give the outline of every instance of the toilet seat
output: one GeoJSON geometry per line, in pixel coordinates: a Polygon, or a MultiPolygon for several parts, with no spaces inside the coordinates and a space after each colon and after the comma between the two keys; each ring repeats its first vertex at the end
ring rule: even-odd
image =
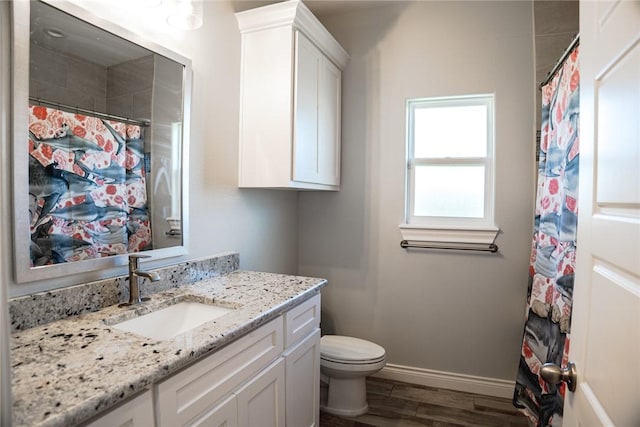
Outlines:
{"type": "Polygon", "coordinates": [[[320,351],[322,360],[336,363],[357,365],[364,364],[374,364],[383,361],[386,357],[384,348],[374,343],[364,340],[352,337],[333,335],[326,335],[321,338],[320,351]]]}

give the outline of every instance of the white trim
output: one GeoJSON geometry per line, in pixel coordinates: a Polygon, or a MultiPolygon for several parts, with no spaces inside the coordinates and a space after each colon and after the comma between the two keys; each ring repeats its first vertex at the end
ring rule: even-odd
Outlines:
{"type": "MultiPolygon", "coordinates": [[[[7,302],[11,268],[10,257],[10,246],[11,242],[10,233],[12,216],[4,214],[11,202],[10,192],[3,191],[0,200],[3,207],[3,214],[0,220],[0,426],[10,426],[12,422],[12,409],[10,347],[10,325],[7,302]]],[[[11,137],[11,121],[12,117],[10,113],[11,71],[10,65],[11,61],[11,10],[16,6],[16,2],[1,2],[0,7],[0,134],[3,141],[9,141],[11,137]]],[[[4,166],[10,164],[10,154],[9,143],[4,143],[0,147],[0,160],[4,166]]],[[[11,173],[6,166],[0,173],[0,186],[4,189],[9,187],[11,173]]]]}
{"type": "Polygon", "coordinates": [[[399,227],[403,240],[423,242],[458,243],[483,244],[493,244],[500,230],[498,227],[466,227],[460,226],[453,228],[451,227],[421,226],[409,224],[400,224],[399,227]]]}
{"type": "Polygon", "coordinates": [[[381,371],[373,375],[375,377],[410,383],[429,387],[440,388],[503,398],[510,398],[514,395],[515,381],[511,381],[447,372],[438,371],[420,368],[391,364],[387,364],[381,371]]]}

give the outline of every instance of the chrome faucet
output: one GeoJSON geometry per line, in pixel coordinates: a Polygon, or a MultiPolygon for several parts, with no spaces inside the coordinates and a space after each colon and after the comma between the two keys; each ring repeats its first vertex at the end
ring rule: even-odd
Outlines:
{"type": "Polygon", "coordinates": [[[144,301],[148,300],[150,298],[141,298],[139,290],[139,277],[145,277],[153,282],[161,280],[157,272],[151,272],[140,270],[140,265],[139,260],[143,258],[150,258],[150,255],[134,254],[129,254],[129,285],[130,297],[127,305],[131,305],[140,304],[144,301]]]}

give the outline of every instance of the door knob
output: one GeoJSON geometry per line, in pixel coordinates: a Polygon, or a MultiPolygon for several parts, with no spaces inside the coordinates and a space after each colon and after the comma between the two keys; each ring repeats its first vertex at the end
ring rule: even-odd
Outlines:
{"type": "Polygon", "coordinates": [[[567,385],[569,391],[574,392],[576,388],[577,378],[577,370],[574,363],[568,362],[567,366],[564,370],[554,363],[545,363],[540,370],[541,377],[549,384],[556,385],[564,381],[567,385]]]}

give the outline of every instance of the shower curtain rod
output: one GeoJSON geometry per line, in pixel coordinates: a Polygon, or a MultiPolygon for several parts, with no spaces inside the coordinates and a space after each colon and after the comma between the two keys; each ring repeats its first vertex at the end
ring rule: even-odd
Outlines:
{"type": "Polygon", "coordinates": [[[77,107],[70,106],[56,102],[49,101],[39,98],[30,96],[29,101],[37,104],[51,107],[73,113],[82,114],[108,120],[113,120],[145,127],[149,127],[151,122],[147,121],[131,119],[109,114],[94,111],[77,107]]]}
{"type": "Polygon", "coordinates": [[[538,85],[538,89],[540,89],[544,86],[554,77],[556,73],[564,63],[566,59],[573,50],[579,43],[579,33],[574,36],[574,37],[570,44],[564,52],[560,58],[555,64],[551,71],[547,74],[546,78],[538,85]]]}

